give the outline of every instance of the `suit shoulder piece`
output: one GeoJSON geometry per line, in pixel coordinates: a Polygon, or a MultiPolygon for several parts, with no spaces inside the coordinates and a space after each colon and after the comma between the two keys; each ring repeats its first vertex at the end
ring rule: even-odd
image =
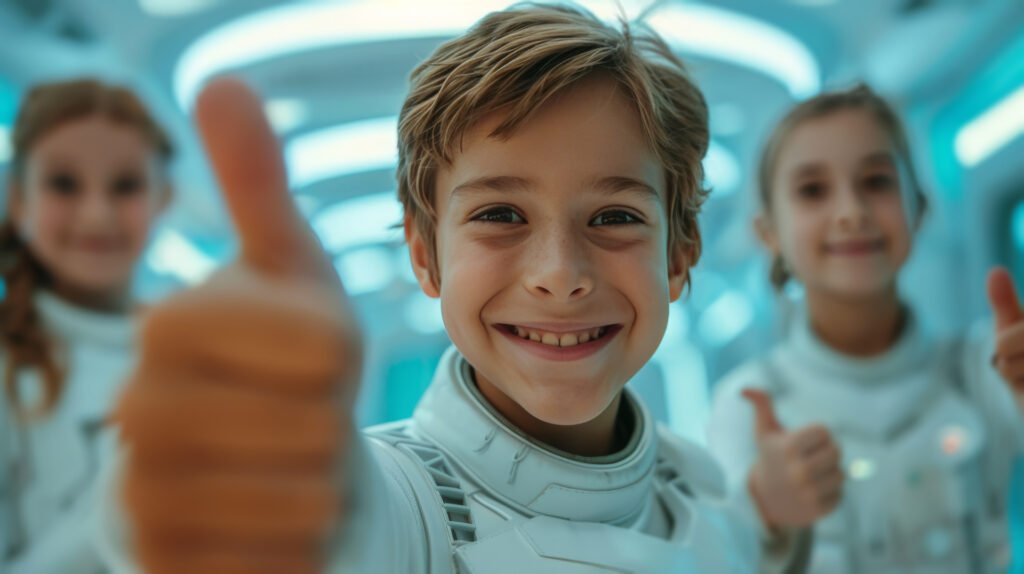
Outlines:
{"type": "Polygon", "coordinates": [[[706,497],[716,500],[724,500],[727,495],[725,475],[719,464],[706,449],[691,441],[675,434],[662,424],[657,426],[658,446],[658,460],[656,470],[657,478],[667,483],[674,483],[690,495],[701,497],[706,497]]]}
{"type": "Polygon", "coordinates": [[[410,431],[410,421],[400,421],[373,427],[364,431],[367,437],[389,445],[406,456],[406,462],[419,469],[427,480],[423,481],[423,485],[437,496],[432,497],[443,514],[449,533],[451,543],[456,546],[476,540],[476,528],[466,498],[466,493],[461,484],[445,453],[431,442],[415,437],[410,431]]]}

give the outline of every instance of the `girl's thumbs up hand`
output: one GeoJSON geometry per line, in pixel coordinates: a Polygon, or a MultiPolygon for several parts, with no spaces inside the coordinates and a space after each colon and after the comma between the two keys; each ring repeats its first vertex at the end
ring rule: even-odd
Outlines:
{"type": "Polygon", "coordinates": [[[768,528],[800,528],[809,526],[833,510],[841,500],[844,479],[839,448],[825,426],[815,425],[792,431],[786,430],[777,419],[771,396],[761,390],[745,389],[742,394],[755,408],[755,439],[758,446],[759,456],[752,468],[748,480],[748,487],[768,528]]]}

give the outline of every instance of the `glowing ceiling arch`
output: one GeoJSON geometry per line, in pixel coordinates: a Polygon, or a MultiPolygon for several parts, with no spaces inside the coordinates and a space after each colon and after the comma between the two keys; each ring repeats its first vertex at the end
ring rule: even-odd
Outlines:
{"type": "MultiPolygon", "coordinates": [[[[513,3],[506,0],[479,0],[430,4],[416,0],[357,0],[343,3],[315,2],[284,5],[260,11],[226,23],[206,33],[187,48],[179,60],[174,73],[175,96],[182,108],[188,109],[203,82],[218,74],[269,59],[330,46],[341,46],[387,40],[456,36],[489,11],[502,9],[513,3]]],[[[820,90],[820,73],[817,63],[806,47],[789,33],[760,20],[712,6],[686,3],[657,5],[643,18],[680,51],[728,62],[764,73],[782,83],[795,98],[803,98],[820,90]]],[[[615,3],[605,0],[585,0],[580,4],[602,17],[615,17],[615,3]]]]}

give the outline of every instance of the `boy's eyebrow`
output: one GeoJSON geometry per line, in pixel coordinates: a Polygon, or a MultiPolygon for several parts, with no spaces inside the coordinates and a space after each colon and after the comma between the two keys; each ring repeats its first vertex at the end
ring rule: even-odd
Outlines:
{"type": "Polygon", "coordinates": [[[524,191],[535,187],[535,182],[528,179],[515,176],[484,176],[472,179],[456,186],[452,192],[452,197],[464,192],[489,190],[506,192],[517,191],[524,191]]]}
{"type": "MultiPolygon", "coordinates": [[[[455,187],[452,192],[452,197],[460,193],[472,191],[487,190],[506,192],[528,191],[537,187],[536,182],[530,179],[514,176],[485,176],[470,180],[455,187]]],[[[625,192],[636,192],[657,199],[661,199],[658,191],[650,185],[640,180],[625,176],[608,176],[595,178],[589,185],[595,189],[610,194],[625,192]]]]}
{"type": "Polygon", "coordinates": [[[660,194],[654,187],[640,180],[625,176],[608,176],[599,178],[593,182],[593,186],[600,191],[604,191],[610,194],[621,192],[632,192],[647,196],[653,199],[660,200],[660,194]]]}

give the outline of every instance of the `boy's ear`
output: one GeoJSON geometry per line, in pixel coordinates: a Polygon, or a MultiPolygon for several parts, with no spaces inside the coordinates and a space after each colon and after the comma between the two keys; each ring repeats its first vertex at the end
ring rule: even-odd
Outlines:
{"type": "Polygon", "coordinates": [[[762,212],[756,216],[753,222],[755,232],[761,242],[770,252],[773,256],[779,256],[780,250],[778,236],[773,222],[768,214],[762,212]]]}
{"type": "Polygon", "coordinates": [[[669,257],[669,287],[670,301],[675,302],[680,298],[689,278],[690,270],[693,257],[693,253],[691,249],[681,246],[670,250],[669,257]]]}
{"type": "Polygon", "coordinates": [[[410,260],[414,273],[423,292],[428,296],[434,298],[440,297],[439,289],[431,273],[432,263],[431,249],[416,227],[411,216],[406,216],[403,223],[405,237],[409,250],[410,260]]]}

